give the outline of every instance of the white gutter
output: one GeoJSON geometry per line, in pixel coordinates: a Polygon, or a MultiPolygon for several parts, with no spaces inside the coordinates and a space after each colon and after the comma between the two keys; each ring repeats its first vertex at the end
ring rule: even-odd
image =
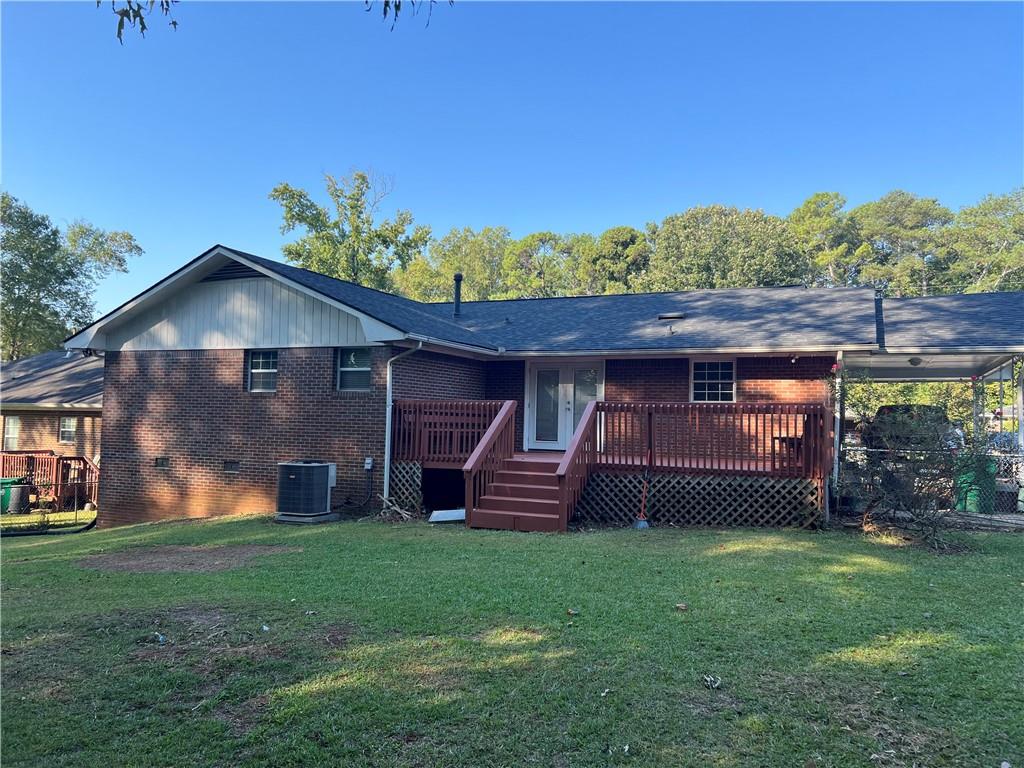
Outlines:
{"type": "Polygon", "coordinates": [[[393,390],[393,363],[398,360],[422,349],[424,343],[420,340],[416,347],[406,350],[388,359],[386,369],[386,412],[385,427],[383,495],[386,499],[390,497],[391,451],[392,434],[393,390]]]}

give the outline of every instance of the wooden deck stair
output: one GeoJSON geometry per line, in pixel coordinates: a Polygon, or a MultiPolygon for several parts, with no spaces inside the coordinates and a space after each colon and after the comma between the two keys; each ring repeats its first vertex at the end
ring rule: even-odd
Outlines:
{"type": "Polygon", "coordinates": [[[470,527],[523,531],[539,531],[550,532],[560,530],[558,508],[558,481],[555,473],[562,458],[562,453],[532,453],[517,454],[502,461],[501,467],[495,474],[471,517],[470,527]]]}

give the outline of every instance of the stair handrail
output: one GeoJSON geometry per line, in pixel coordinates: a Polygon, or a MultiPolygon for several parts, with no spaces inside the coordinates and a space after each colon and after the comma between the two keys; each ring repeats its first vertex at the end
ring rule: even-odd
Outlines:
{"type": "Polygon", "coordinates": [[[561,530],[565,531],[589,478],[597,448],[597,401],[589,401],[586,406],[566,451],[556,470],[558,485],[558,511],[561,530]]]}
{"type": "Polygon", "coordinates": [[[494,476],[504,460],[513,457],[515,449],[515,421],[516,401],[506,399],[463,467],[465,483],[465,501],[466,523],[470,524],[473,511],[477,508],[480,497],[484,495],[489,484],[493,482],[494,476]]]}

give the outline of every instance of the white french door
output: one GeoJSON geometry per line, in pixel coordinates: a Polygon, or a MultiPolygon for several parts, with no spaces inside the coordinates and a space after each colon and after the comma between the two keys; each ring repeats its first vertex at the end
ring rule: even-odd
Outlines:
{"type": "Polygon", "coordinates": [[[530,361],[527,365],[526,410],[526,448],[532,449],[565,450],[587,404],[603,397],[604,383],[604,365],[602,361],[565,363],[558,362],[530,361]]]}

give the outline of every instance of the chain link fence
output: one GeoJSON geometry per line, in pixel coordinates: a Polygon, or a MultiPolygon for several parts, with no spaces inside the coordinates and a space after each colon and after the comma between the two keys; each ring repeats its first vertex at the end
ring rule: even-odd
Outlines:
{"type": "Polygon", "coordinates": [[[88,525],[96,519],[97,513],[96,499],[98,491],[98,480],[71,479],[57,484],[42,482],[35,482],[30,478],[7,478],[0,481],[0,529],[3,533],[41,531],[63,528],[74,528],[88,525]]]}
{"type": "Polygon", "coordinates": [[[841,516],[858,516],[869,514],[885,517],[946,517],[948,523],[1001,520],[1011,527],[1024,526],[1024,454],[965,450],[937,450],[933,451],[876,449],[844,444],[841,451],[838,491],[838,508],[841,516]]]}

